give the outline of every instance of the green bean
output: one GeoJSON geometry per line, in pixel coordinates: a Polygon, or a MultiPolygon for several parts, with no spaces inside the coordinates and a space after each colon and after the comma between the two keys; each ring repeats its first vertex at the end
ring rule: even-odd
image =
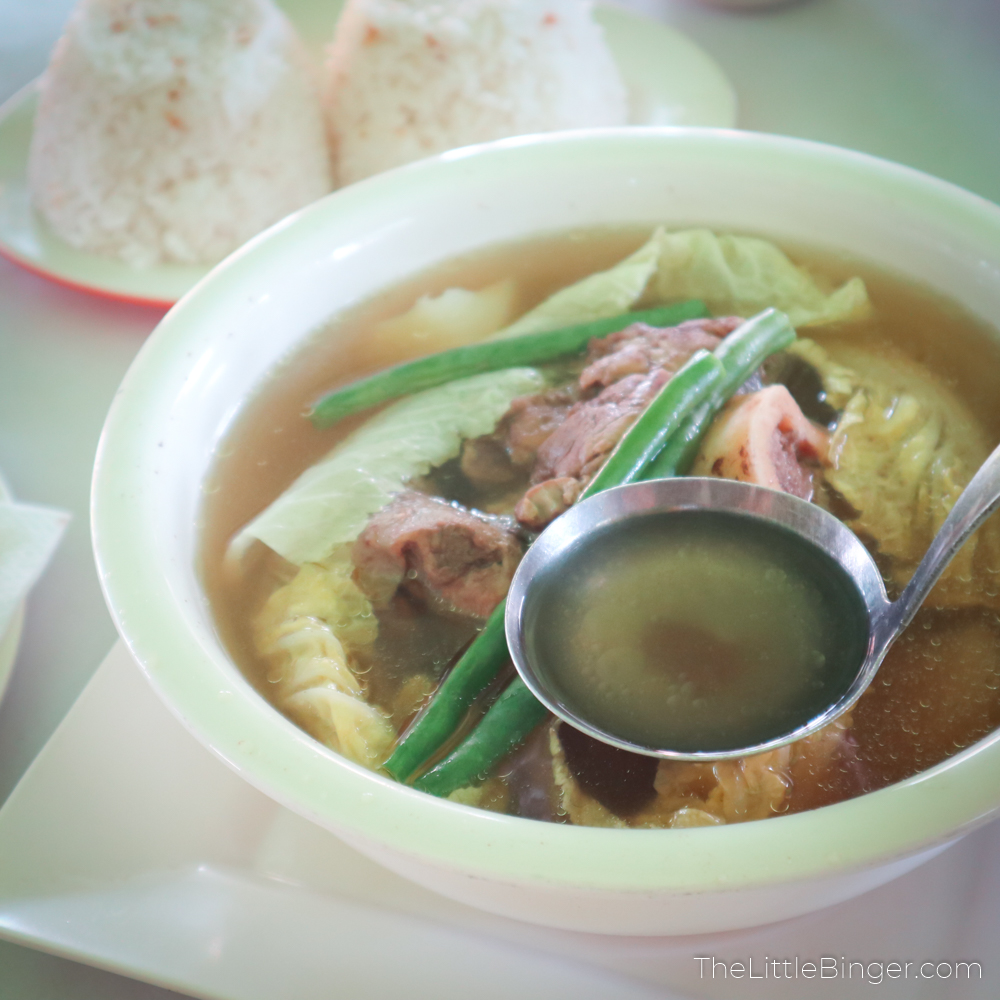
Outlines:
{"type": "Polygon", "coordinates": [[[471,705],[494,678],[507,656],[504,622],[505,601],[501,601],[475,639],[438,688],[429,704],[410,727],[393,753],[382,768],[399,781],[405,780],[433,754],[454,731],[471,705]]]}
{"type": "Polygon", "coordinates": [[[324,428],[353,413],[399,397],[432,388],[457,379],[488,371],[543,363],[582,350],[591,338],[605,336],[638,321],[657,326],[672,326],[685,320],[709,317],[704,301],[688,300],[674,305],[627,313],[561,329],[480,342],[444,351],[395,366],[331,392],[315,404],[309,415],[315,427],[324,428]]]}
{"type": "Polygon", "coordinates": [[[535,697],[517,676],[497,699],[479,724],[455,750],[414,782],[414,788],[444,797],[456,789],[483,779],[493,766],[505,755],[523,742],[549,712],[535,697]]]}
{"type": "MultiPolygon", "coordinates": [[[[398,780],[405,780],[447,740],[471,704],[499,672],[508,655],[504,632],[504,601],[492,613],[486,626],[452,670],[423,714],[416,719],[383,768],[398,780]]],[[[633,423],[605,464],[584,493],[589,496],[598,491],[639,479],[669,433],[679,427],[687,413],[708,396],[713,386],[725,373],[714,355],[699,350],[662,388],[640,417],[633,423]]]]}
{"type": "Polygon", "coordinates": [[[718,413],[730,398],[770,355],[789,346],[797,337],[785,313],[769,308],[748,320],[723,340],[714,353],[724,369],[724,377],[717,382],[708,399],[688,415],[679,431],[673,435],[666,445],[649,465],[644,475],[645,479],[666,478],[686,474],[697,455],[702,439],[718,413]]]}
{"type": "Polygon", "coordinates": [[[695,460],[702,440],[718,411],[718,407],[710,400],[701,404],[685,421],[683,425],[650,465],[644,478],[651,479],[672,478],[685,475],[695,460]]]}
{"type": "Polygon", "coordinates": [[[791,345],[796,339],[796,334],[786,314],[774,308],[768,308],[748,319],[723,339],[714,352],[727,372],[727,378],[723,385],[730,394],[734,393],[770,355],[791,345]]]}

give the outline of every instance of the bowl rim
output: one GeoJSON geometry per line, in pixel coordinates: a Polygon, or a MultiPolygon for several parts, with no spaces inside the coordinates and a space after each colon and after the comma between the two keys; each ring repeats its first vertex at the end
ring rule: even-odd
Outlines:
{"type": "Polygon", "coordinates": [[[817,878],[864,869],[951,840],[1000,809],[1000,731],[910,779],[835,805],[758,822],[685,830],[601,829],[503,816],[425,795],[339,757],[287,720],[248,685],[240,689],[192,628],[190,616],[160,568],[136,557],[156,529],[139,497],[154,485],[148,455],[157,445],[149,411],[164,404],[160,370],[211,340],[198,317],[263,279],[270,261],[293,254],[297,236],[440,187],[461,176],[484,185],[499,180],[512,163],[563,168],[585,155],[641,157],[685,154],[772,159],[831,184],[861,183],[910,201],[923,214],[1000,245],[1000,207],[949,183],[872,156],[809,141],[725,129],[626,128],[520,137],[456,150],[372,178],[329,195],[260,234],[217,267],[168,312],[134,361],[113,403],[98,445],[92,492],[92,536],[99,577],[112,618],[135,659],[163,701],[196,738],[255,787],[288,808],[356,843],[368,841],[402,855],[494,880],[599,890],[685,893],[736,889],[817,878]]]}

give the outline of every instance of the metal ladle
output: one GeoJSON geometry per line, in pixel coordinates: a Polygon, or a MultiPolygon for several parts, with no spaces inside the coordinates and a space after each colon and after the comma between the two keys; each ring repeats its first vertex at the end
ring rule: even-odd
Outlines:
{"type": "Polygon", "coordinates": [[[914,574],[897,600],[889,601],[880,572],[870,554],[849,528],[820,507],[792,495],[745,483],[714,478],[685,477],[636,483],[602,492],[578,504],[553,522],[532,545],[516,572],[507,599],[505,624],[508,646],[520,676],[536,697],[558,717],[589,735],[620,748],[657,757],[684,760],[735,758],[774,749],[812,734],[850,709],[869,685],[891,645],[910,622],[949,562],[971,535],[1000,504],[1000,446],[981,467],[953,507],[914,574]],[[859,595],[857,617],[843,623],[845,632],[863,635],[856,671],[828,707],[764,742],[740,747],[703,746],[695,750],[641,744],[596,726],[561,694],[531,636],[546,625],[532,612],[543,587],[564,587],[568,581],[557,569],[563,557],[599,532],[604,537],[629,525],[636,518],[691,510],[724,512],[733,517],[759,519],[783,529],[813,562],[819,552],[832,573],[845,574],[859,595]]]}

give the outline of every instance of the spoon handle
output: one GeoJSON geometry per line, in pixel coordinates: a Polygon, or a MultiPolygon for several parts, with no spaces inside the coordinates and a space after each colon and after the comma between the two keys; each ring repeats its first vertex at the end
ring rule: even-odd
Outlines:
{"type": "Polygon", "coordinates": [[[909,624],[944,570],[969,537],[1000,504],[1000,446],[998,446],[983,464],[955,503],[909,582],[898,599],[891,606],[883,625],[886,642],[890,641],[909,624]]]}

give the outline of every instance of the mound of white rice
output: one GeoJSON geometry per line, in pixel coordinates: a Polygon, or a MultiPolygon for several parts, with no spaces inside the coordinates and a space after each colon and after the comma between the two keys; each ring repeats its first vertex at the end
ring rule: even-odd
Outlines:
{"type": "Polygon", "coordinates": [[[591,19],[587,4],[575,0],[348,0],[326,62],[327,93],[338,183],[345,184],[397,165],[454,147],[520,134],[575,128],[626,124],[626,92],[599,27],[591,19]]]}
{"type": "Polygon", "coordinates": [[[298,38],[271,0],[80,0],[57,46],[45,76],[30,154],[29,179],[35,204],[55,231],[72,246],[142,265],[163,262],[209,263],[217,261],[265,227],[330,190],[333,181],[319,92],[298,38]]]}

